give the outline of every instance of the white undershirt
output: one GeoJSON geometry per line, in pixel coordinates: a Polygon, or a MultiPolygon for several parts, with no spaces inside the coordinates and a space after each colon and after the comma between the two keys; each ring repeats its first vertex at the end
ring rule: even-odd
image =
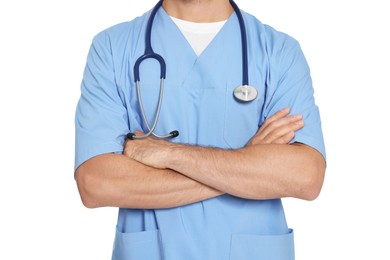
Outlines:
{"type": "Polygon", "coordinates": [[[226,21],[207,23],[201,23],[191,22],[172,17],[171,17],[180,30],[183,34],[195,52],[198,56],[202,53],[224,25],[226,21]]]}

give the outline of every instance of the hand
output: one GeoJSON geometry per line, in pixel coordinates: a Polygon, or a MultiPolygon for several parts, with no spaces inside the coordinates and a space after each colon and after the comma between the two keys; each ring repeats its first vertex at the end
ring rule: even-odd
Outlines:
{"type": "Polygon", "coordinates": [[[247,145],[266,144],[287,144],[295,137],[295,132],[303,127],[304,123],[302,119],[302,115],[288,115],[291,109],[285,108],[280,110],[266,120],[252,139],[248,143],[247,145]]]}
{"type": "MultiPolygon", "coordinates": [[[[166,168],[165,164],[167,159],[169,155],[169,148],[172,144],[172,143],[159,139],[157,139],[152,137],[148,137],[144,139],[140,139],[128,140],[125,143],[123,154],[130,158],[135,160],[146,165],[156,168],[162,168],[160,169],[166,168]]],[[[137,135],[143,135],[143,132],[137,131],[134,133],[137,135]]]]}

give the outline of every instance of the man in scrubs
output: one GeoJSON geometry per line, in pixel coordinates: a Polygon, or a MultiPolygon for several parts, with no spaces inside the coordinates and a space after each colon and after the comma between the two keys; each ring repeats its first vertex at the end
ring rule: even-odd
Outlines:
{"type": "MultiPolygon", "coordinates": [[[[97,34],[92,43],[88,57],[81,86],[81,94],[76,113],[76,147],[75,176],[82,201],[87,208],[118,207],[119,211],[112,257],[113,260],[196,259],[202,260],[253,259],[278,260],[294,259],[294,230],[287,225],[281,200],[285,196],[311,201],[320,194],[325,172],[325,152],[319,112],[314,100],[309,68],[297,41],[261,22],[242,10],[247,31],[249,74],[250,85],[256,86],[259,93],[255,100],[244,104],[233,97],[234,88],[242,83],[242,58],[240,30],[236,14],[228,0],[165,0],[157,12],[153,24],[151,38],[153,50],[164,58],[167,67],[165,85],[160,117],[155,132],[162,135],[178,129],[179,136],[165,140],[150,137],[140,140],[127,140],[126,135],[130,132],[140,135],[148,131],[140,112],[133,72],[135,61],[144,53],[146,28],[150,11],[131,21],[116,25],[97,34]]],[[[142,101],[151,126],[158,102],[160,69],[156,61],[146,60],[140,65],[142,101]]]]}

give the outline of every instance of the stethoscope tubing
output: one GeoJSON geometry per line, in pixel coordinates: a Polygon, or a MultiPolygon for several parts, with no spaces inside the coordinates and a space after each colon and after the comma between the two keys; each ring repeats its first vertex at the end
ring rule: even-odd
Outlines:
{"type": "MultiPolygon", "coordinates": [[[[150,17],[149,17],[145,34],[145,49],[144,54],[137,59],[133,69],[137,92],[137,99],[138,97],[140,111],[144,122],[148,130],[147,134],[141,135],[136,135],[130,132],[127,136],[128,139],[143,139],[148,137],[151,135],[161,139],[175,137],[179,135],[179,131],[175,130],[166,135],[159,135],[154,133],[158,120],[160,114],[163,97],[164,81],[166,77],[166,64],[163,57],[153,51],[151,43],[151,39],[153,22],[157,12],[164,2],[160,0],[151,11],[150,17]],[[151,128],[148,122],[142,102],[140,86],[140,64],[147,59],[154,59],[158,61],[160,65],[160,87],[158,104],[156,109],[155,118],[151,128]]],[[[242,48],[242,85],[237,86],[242,90],[238,92],[244,92],[243,99],[237,98],[241,101],[245,102],[252,101],[257,95],[257,91],[255,88],[248,85],[249,80],[248,71],[248,55],[247,42],[246,29],[243,17],[239,8],[233,0],[229,0],[238,18],[240,28],[242,48]],[[244,100],[248,95],[247,89],[250,88],[256,91],[256,95],[252,99],[244,100]]]]}
{"type": "Polygon", "coordinates": [[[163,57],[153,51],[151,43],[151,34],[153,22],[157,12],[160,7],[162,6],[163,0],[161,0],[156,4],[151,13],[148,21],[145,36],[145,50],[143,55],[137,59],[135,64],[134,67],[134,78],[135,82],[140,81],[140,75],[139,71],[140,65],[145,59],[151,59],[149,58],[156,59],[160,64],[160,79],[165,79],[166,77],[166,65],[164,60],[163,57]]]}
{"type": "Polygon", "coordinates": [[[243,77],[242,81],[242,85],[245,86],[249,85],[249,81],[248,62],[248,58],[247,41],[246,28],[244,20],[241,12],[239,8],[236,3],[232,0],[230,0],[230,4],[231,4],[237,16],[239,23],[241,36],[242,56],[242,77],[243,77]]]}

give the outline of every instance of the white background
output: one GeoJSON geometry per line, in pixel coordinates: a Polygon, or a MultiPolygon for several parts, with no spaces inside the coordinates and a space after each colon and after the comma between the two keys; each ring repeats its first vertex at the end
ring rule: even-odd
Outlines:
{"type": "MultiPolygon", "coordinates": [[[[0,259],[83,259],[110,260],[117,210],[113,208],[87,209],[82,206],[73,177],[74,141],[74,113],[87,54],[93,35],[114,24],[131,19],[152,7],[156,0],[99,0],[37,1],[16,0],[0,2],[0,161],[0,259]]],[[[289,225],[295,229],[297,260],[346,259],[390,259],[389,242],[389,176],[389,89],[390,47],[389,30],[390,19],[386,1],[334,0],[323,1],[303,0],[282,0],[258,1],[254,9],[254,1],[236,0],[239,6],[255,15],[262,21],[294,37],[300,42],[311,68],[317,102],[320,107],[328,157],[328,166],[324,186],[320,197],[312,202],[289,199],[284,200],[289,225]]]]}

